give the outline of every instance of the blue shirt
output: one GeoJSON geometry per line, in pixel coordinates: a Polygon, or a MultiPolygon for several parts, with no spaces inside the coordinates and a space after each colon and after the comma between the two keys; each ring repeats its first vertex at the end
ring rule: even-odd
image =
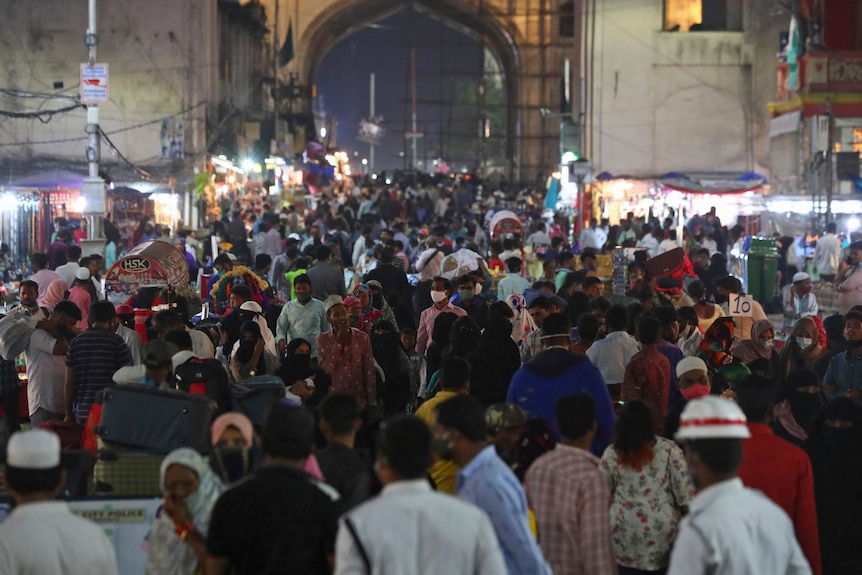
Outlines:
{"type": "MultiPolygon", "coordinates": [[[[836,355],[831,359],[824,378],[824,383],[832,385],[836,387],[836,392],[826,395],[830,399],[844,396],[849,390],[853,389],[862,388],[862,348],[857,355],[851,355],[849,350],[836,355]]],[[[862,406],[862,397],[855,400],[858,405],[862,406]]]]}
{"type": "Polygon", "coordinates": [[[487,299],[479,295],[475,295],[468,305],[461,297],[459,293],[457,293],[449,300],[453,305],[457,306],[466,311],[468,316],[474,319],[478,318],[479,314],[486,303],[487,299]]]}
{"type": "Polygon", "coordinates": [[[566,349],[552,348],[541,352],[527,363],[521,366],[512,379],[507,396],[507,402],[516,404],[524,410],[528,417],[545,419],[553,427],[558,440],[560,435],[556,425],[555,408],[556,402],[562,397],[576,393],[584,393],[590,395],[595,403],[598,429],[590,451],[599,458],[611,441],[615,417],[609,393],[599,370],[588,358],[577,355],[566,349]]]}
{"type": "Polygon", "coordinates": [[[475,505],[484,511],[490,517],[504,556],[508,575],[551,575],[551,570],[530,530],[527,509],[526,496],[520,483],[512,471],[497,455],[493,445],[489,445],[476,455],[473,460],[457,474],[457,493],[458,497],[475,505]]]}

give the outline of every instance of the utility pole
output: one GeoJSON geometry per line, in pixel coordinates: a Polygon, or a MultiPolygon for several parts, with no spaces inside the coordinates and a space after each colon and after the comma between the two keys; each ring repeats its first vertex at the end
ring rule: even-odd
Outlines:
{"type": "Polygon", "coordinates": [[[833,120],[831,108],[831,100],[827,99],[824,106],[824,114],[827,120],[827,140],[826,159],[824,168],[825,172],[826,210],[825,218],[827,224],[832,222],[832,208],[833,186],[834,181],[833,174],[833,149],[834,145],[833,140],[833,120]]]}
{"type": "MultiPolygon", "coordinates": [[[[89,94],[86,99],[87,107],[87,119],[86,130],[87,136],[86,159],[88,163],[88,177],[83,181],[82,194],[85,201],[84,216],[88,224],[87,240],[83,241],[81,246],[85,254],[104,253],[103,217],[106,212],[106,200],[105,181],[99,176],[100,164],[100,151],[101,145],[100,136],[98,100],[93,102],[89,94]]],[[[82,80],[85,75],[93,72],[100,67],[96,66],[98,38],[97,31],[96,0],[88,0],[88,27],[85,39],[88,50],[88,63],[82,66],[82,80]]],[[[105,100],[107,97],[107,66],[104,66],[104,78],[105,100]]],[[[82,81],[82,96],[87,88],[82,81]]]]}
{"type": "MultiPolygon", "coordinates": [[[[375,73],[370,73],[370,98],[369,121],[372,124],[376,126],[375,111],[375,73]]],[[[370,146],[369,157],[368,172],[373,173],[375,158],[375,144],[372,137],[369,141],[369,148],[370,146]]]]}
{"type": "MultiPolygon", "coordinates": [[[[274,19],[273,42],[273,58],[274,84],[273,91],[274,113],[274,132],[275,150],[270,151],[272,155],[277,156],[279,152],[279,103],[280,99],[279,94],[279,25],[279,0],[274,0],[274,19]]],[[[281,187],[280,182],[280,178],[275,178],[275,185],[277,189],[281,187]]]]}

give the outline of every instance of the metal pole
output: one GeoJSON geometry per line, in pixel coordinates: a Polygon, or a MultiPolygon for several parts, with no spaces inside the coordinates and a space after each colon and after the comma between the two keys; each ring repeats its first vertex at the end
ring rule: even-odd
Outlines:
{"type": "MultiPolygon", "coordinates": [[[[88,171],[89,179],[94,180],[99,179],[100,146],[99,109],[97,105],[89,104],[87,108],[87,117],[86,132],[88,136],[87,140],[86,157],[88,164],[88,171]]],[[[88,28],[85,38],[85,42],[88,47],[88,62],[91,66],[95,64],[97,59],[97,47],[98,43],[96,9],[96,0],[88,0],[88,28]]],[[[88,240],[95,240],[102,237],[99,215],[93,212],[84,214],[88,222],[87,236],[88,240]]]]}
{"type": "MultiPolygon", "coordinates": [[[[370,73],[370,101],[369,122],[376,125],[375,118],[375,73],[370,73]]],[[[369,142],[370,151],[369,152],[369,159],[368,172],[373,173],[375,158],[375,145],[372,138],[369,142]]]]}
{"type": "Polygon", "coordinates": [[[826,212],[825,216],[827,224],[832,222],[832,209],[833,185],[834,181],[833,174],[833,119],[831,109],[831,100],[827,99],[824,106],[824,113],[827,119],[827,141],[826,160],[825,165],[826,175],[825,179],[826,183],[825,187],[826,195],[826,212]]]}
{"type": "MultiPolygon", "coordinates": [[[[279,50],[279,1],[274,0],[274,20],[273,43],[273,59],[274,81],[273,95],[274,111],[274,133],[273,138],[275,141],[275,147],[274,154],[277,155],[279,151],[279,139],[278,135],[279,131],[279,50]]],[[[277,189],[280,187],[279,182],[280,178],[276,178],[275,184],[277,189]]]]}
{"type": "Polygon", "coordinates": [[[411,143],[412,157],[412,170],[417,170],[417,147],[416,143],[417,129],[416,93],[416,73],[415,52],[415,48],[411,48],[411,71],[412,93],[412,139],[411,143]]]}

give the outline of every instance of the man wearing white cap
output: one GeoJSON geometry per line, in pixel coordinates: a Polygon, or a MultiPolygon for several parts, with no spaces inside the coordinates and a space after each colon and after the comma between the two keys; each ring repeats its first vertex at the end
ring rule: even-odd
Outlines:
{"type": "Polygon", "coordinates": [[[792,278],[792,283],[782,288],[782,295],[784,322],[783,329],[787,332],[791,331],[796,322],[800,317],[809,316],[816,316],[819,310],[815,295],[812,292],[812,282],[809,275],[804,272],[798,272],[792,278]]]}
{"type": "Polygon", "coordinates": [[[711,387],[706,364],[703,360],[697,357],[686,357],[679,361],[676,367],[677,380],[676,385],[682,398],[670,404],[666,416],[662,436],[672,440],[678,430],[682,411],[690,400],[710,395],[711,387]]]}
{"type": "Polygon", "coordinates": [[[62,575],[77,573],[92,575],[113,575],[118,573],[115,553],[108,539],[98,526],[73,514],[65,502],[55,500],[65,486],[66,474],[60,463],[60,442],[55,434],[38,429],[13,434],[8,443],[4,482],[17,505],[6,522],[0,525],[0,573],[19,574],[62,575]]]}
{"type": "Polygon", "coordinates": [[[791,522],[787,515],[759,491],[746,488],[737,475],[742,456],[742,440],[751,437],[743,411],[733,402],[713,396],[688,401],[681,417],[680,428],[675,437],[683,445],[690,474],[699,492],[692,502],[689,514],[683,519],[671,556],[668,575],[759,575],[810,575],[812,571],[796,540],[791,522]]]}

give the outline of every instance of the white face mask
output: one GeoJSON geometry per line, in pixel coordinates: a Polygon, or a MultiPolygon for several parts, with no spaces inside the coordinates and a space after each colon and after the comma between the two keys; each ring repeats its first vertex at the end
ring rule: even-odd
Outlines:
{"type": "Polygon", "coordinates": [[[774,346],[774,342],[771,338],[766,340],[758,340],[759,345],[763,348],[766,349],[770,349],[774,346]]]}
{"type": "Polygon", "coordinates": [[[446,291],[431,291],[430,293],[432,301],[435,303],[439,303],[447,299],[446,291]]]}
{"type": "Polygon", "coordinates": [[[474,292],[476,295],[480,295],[482,291],[482,284],[480,283],[476,283],[475,285],[474,292]]]}
{"type": "Polygon", "coordinates": [[[811,338],[801,337],[796,337],[796,342],[799,348],[803,350],[808,349],[812,345],[813,341],[811,338]]]}

